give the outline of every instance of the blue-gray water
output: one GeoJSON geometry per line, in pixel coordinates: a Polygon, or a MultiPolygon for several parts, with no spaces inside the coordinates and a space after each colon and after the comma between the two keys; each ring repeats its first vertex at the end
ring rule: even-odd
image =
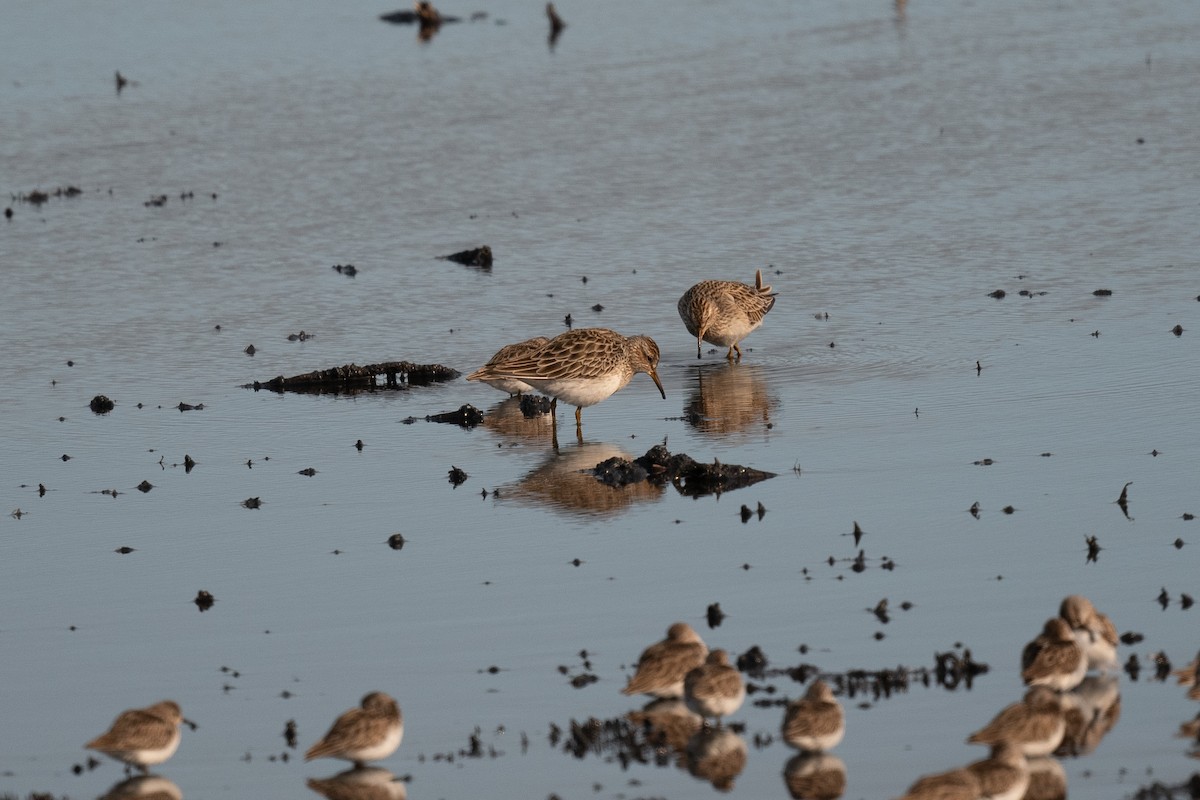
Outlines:
{"type": "MultiPolygon", "coordinates": [[[[758,644],[777,666],[809,661],[828,671],[930,664],[958,642],[992,667],[970,692],[919,688],[863,708],[848,702],[847,798],[895,797],[917,776],[984,756],[963,740],[1021,694],[1018,653],[1068,592],[1081,592],[1142,641],[1119,654],[1186,662],[1200,648],[1196,611],[1180,608],[1180,593],[1197,594],[1200,500],[1198,147],[1200,6],[1186,0],[1139,3],[910,3],[902,16],[890,2],[558,3],[569,26],[551,51],[542,3],[504,0],[441,10],[488,19],[445,26],[430,43],[376,18],[389,4],[16,2],[6,5],[0,37],[0,193],[79,186],[82,196],[21,204],[0,228],[0,335],[6,343],[0,406],[0,791],[97,797],[121,777],[114,763],[74,776],[88,742],[122,709],[173,697],[199,726],[159,771],[194,798],[312,796],[303,779],[337,772],[335,762],[273,761],[294,718],[303,750],[369,689],[392,692],[405,710],[405,744],[382,765],[410,778],[410,798],[705,796],[713,790],[681,770],[572,759],[546,740],[551,723],[624,714],[627,666],[677,618],[735,654],[758,644]],[[468,382],[351,397],[254,394],[241,383],[348,363],[408,359],[473,370],[505,342],[562,331],[566,313],[577,323],[652,335],[661,345],[665,402],[645,376],[583,415],[583,446],[563,415],[555,456],[547,421],[508,426],[498,413],[474,431],[422,421],[468,402],[490,411],[503,396],[468,382]],[[670,450],[776,472],[779,477],[717,498],[686,499],[672,489],[599,494],[570,471],[665,441],[670,450]],[[700,362],[674,308],[680,292],[704,277],[750,280],[761,267],[780,298],[737,366],[708,351],[700,362]],[[482,243],[497,254],[491,274],[433,258],[482,243]],[[465,746],[476,725],[501,758],[436,760],[465,746]],[[855,520],[865,529],[866,572],[849,570],[855,520]],[[557,667],[580,673],[585,648],[598,683],[575,690],[557,667]],[[729,616],[717,630],[703,628],[704,609],[717,601],[729,616]],[[886,627],[867,611],[886,596],[894,612],[886,627]],[[87,409],[98,393],[118,404],[103,418],[87,409]],[[203,615],[189,601],[203,588],[218,601],[203,615]],[[712,423],[693,426],[685,412],[702,401],[712,423]],[[738,509],[763,503],[767,514],[743,524],[738,509]],[[1113,501],[1130,480],[1129,521],[1113,501]],[[456,490],[446,480],[452,464],[470,475],[456,490]],[[1088,535],[1105,549],[1085,564],[1088,535]],[[115,93],[114,70],[137,82],[115,93]]],[[[1174,730],[1200,708],[1146,674],[1122,678],[1122,718],[1094,755],[1064,761],[1072,796],[1117,799],[1154,780],[1181,782],[1197,769],[1174,730]]],[[[780,742],[751,749],[733,793],[744,798],[787,797],[780,773],[791,754],[780,742]]],[[[745,704],[746,739],[777,732],[783,711],[745,704]]]]}

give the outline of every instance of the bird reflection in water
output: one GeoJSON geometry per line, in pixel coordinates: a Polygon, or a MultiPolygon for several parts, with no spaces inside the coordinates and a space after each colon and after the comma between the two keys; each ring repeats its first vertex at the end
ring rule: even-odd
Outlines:
{"type": "Polygon", "coordinates": [[[688,708],[681,698],[660,698],[652,701],[639,710],[630,711],[626,716],[629,721],[643,728],[648,740],[660,748],[666,747],[677,756],[679,766],[683,767],[686,763],[685,754],[688,743],[703,727],[703,721],[700,716],[688,708]]]}
{"type": "Polygon", "coordinates": [[[761,366],[727,362],[719,365],[701,366],[695,368],[695,386],[684,409],[684,417],[690,425],[702,433],[722,437],[769,429],[771,424],[770,414],[779,402],[769,394],[761,366]]]}
{"type": "Polygon", "coordinates": [[[1029,782],[1023,800],[1067,800],[1067,777],[1064,769],[1057,759],[1047,756],[1028,758],[1029,782]]]}
{"type": "Polygon", "coordinates": [[[784,767],[783,778],[790,797],[794,800],[834,800],[842,796],[845,791],[847,778],[845,764],[841,759],[828,754],[815,752],[803,752],[790,759],[784,767]]]}
{"type": "Polygon", "coordinates": [[[1120,718],[1121,701],[1117,676],[1110,674],[1087,676],[1080,685],[1073,690],[1062,694],[1060,698],[1066,724],[1063,740],[1055,752],[1061,756],[1080,756],[1092,753],[1120,718]]]}
{"type": "Polygon", "coordinates": [[[702,729],[687,741],[685,753],[688,772],[696,777],[709,782],[718,791],[727,792],[733,790],[735,780],[745,768],[748,754],[747,742],[728,727],[702,729]]]}
{"type": "Polygon", "coordinates": [[[665,487],[645,481],[633,483],[617,488],[605,484],[596,478],[592,471],[597,464],[613,457],[629,460],[633,457],[615,445],[597,442],[581,442],[575,445],[562,448],[555,447],[552,453],[538,466],[526,475],[514,486],[501,488],[499,492],[500,502],[514,497],[518,502],[540,506],[575,514],[592,515],[608,515],[623,511],[635,503],[656,500],[662,496],[665,487]]]}
{"type": "Polygon", "coordinates": [[[549,438],[553,439],[555,431],[554,421],[550,414],[536,414],[527,418],[521,408],[522,397],[510,397],[489,409],[484,416],[483,426],[494,434],[511,439],[521,439],[539,443],[545,442],[549,438]]]}
{"type": "Polygon", "coordinates": [[[323,779],[311,778],[306,781],[307,787],[330,800],[406,800],[406,785],[388,770],[378,767],[361,767],[351,769],[323,779]]]}
{"type": "Polygon", "coordinates": [[[102,796],[99,800],[182,800],[183,796],[182,792],[178,786],[168,779],[157,775],[147,774],[127,779],[119,782],[112,786],[106,794],[102,796]]]}

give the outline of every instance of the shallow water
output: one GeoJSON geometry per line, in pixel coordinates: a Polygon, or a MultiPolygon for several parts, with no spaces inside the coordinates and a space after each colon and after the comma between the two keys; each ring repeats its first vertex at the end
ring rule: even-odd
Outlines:
{"type": "MultiPolygon", "coordinates": [[[[1197,497],[1200,282],[1195,194],[1200,9],[1167,0],[1145,4],[911,4],[900,18],[891,3],[756,3],[734,21],[725,5],[684,3],[557,5],[570,26],[551,51],[541,4],[488,3],[489,19],[446,26],[428,43],[375,17],[391,9],[319,4],[10,3],[0,40],[0,186],[7,195],[75,184],[82,196],[21,204],[0,228],[0,333],[7,343],[0,484],[0,592],[4,725],[0,730],[0,791],[100,796],[121,776],[114,764],[74,776],[88,742],[122,709],[172,697],[199,726],[161,770],[188,798],[305,796],[304,778],[336,773],[335,763],[281,763],[283,724],[296,719],[302,750],[370,689],[394,693],[406,713],[405,744],[382,766],[411,778],[410,797],[697,796],[712,791],[683,770],[571,758],[547,740],[550,725],[634,709],[619,692],[639,651],[680,618],[735,654],[758,644],[776,667],[809,662],[828,672],[924,665],[959,642],[992,668],[968,691],[919,688],[848,711],[846,798],[895,797],[917,776],[983,757],[963,740],[1021,694],[1018,653],[1068,592],[1082,592],[1141,642],[1119,653],[1186,663],[1199,647],[1195,618],[1178,597],[1197,594],[1197,497]],[[645,376],[583,415],[582,443],[568,421],[518,420],[498,392],[466,381],[351,397],[257,394],[241,384],[330,366],[403,359],[473,370],[505,342],[561,332],[568,312],[576,322],[656,337],[667,401],[645,376]],[[673,306],[685,287],[707,276],[750,280],[759,267],[780,298],[736,366],[709,350],[699,362],[673,306]],[[686,498],[672,488],[604,491],[573,471],[665,441],[671,451],[775,472],[778,477],[719,497],[686,498]],[[473,431],[423,421],[466,402],[490,413],[473,431]],[[485,242],[497,253],[491,273],[434,259],[485,242]],[[466,748],[475,727],[499,758],[434,758],[466,748]],[[855,520],[864,530],[865,572],[850,571],[855,520]],[[712,602],[729,614],[719,629],[700,627],[712,602]],[[886,596],[894,613],[886,626],[867,611],[886,596]],[[106,417],[87,409],[96,393],[118,403],[106,417]],[[189,601],[203,588],[218,601],[203,615],[189,601]],[[1129,520],[1113,501],[1130,480],[1129,520]],[[568,679],[586,670],[600,679],[579,690],[568,679]],[[470,475],[457,489],[446,480],[451,465],[470,475]],[[137,82],[116,95],[114,69],[137,82]],[[1085,536],[1105,548],[1087,564],[1085,536]]],[[[1149,781],[1181,782],[1196,770],[1175,730],[1200,708],[1145,672],[1122,682],[1122,718],[1093,755],[1063,761],[1073,796],[1124,798],[1149,781]]],[[[782,709],[747,703],[735,717],[750,747],[733,792],[745,798],[783,796],[787,747],[753,741],[778,730],[782,709]]],[[[777,678],[775,698],[804,688],[777,678]]]]}

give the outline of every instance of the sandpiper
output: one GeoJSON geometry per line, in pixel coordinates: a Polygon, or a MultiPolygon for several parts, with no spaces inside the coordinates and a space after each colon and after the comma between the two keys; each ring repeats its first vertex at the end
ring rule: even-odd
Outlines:
{"type": "Polygon", "coordinates": [[[1066,621],[1071,628],[1078,644],[1083,650],[1087,659],[1089,669],[1106,671],[1115,670],[1118,666],[1116,649],[1118,642],[1118,634],[1115,626],[1107,616],[1099,612],[1088,598],[1078,594],[1065,597],[1060,606],[1060,617],[1066,621]]]}
{"type": "Polygon", "coordinates": [[[659,346],[649,337],[640,335],[627,337],[606,328],[585,328],[571,330],[559,335],[535,351],[485,365],[466,379],[489,382],[499,379],[520,381],[537,391],[576,406],[576,425],[581,425],[581,409],[603,401],[628,384],[635,373],[644,372],[652,378],[664,399],[665,392],[656,370],[660,355],[659,346]]]}
{"type": "Polygon", "coordinates": [[[360,708],[350,709],[338,717],[324,737],[309,748],[305,755],[305,761],[323,757],[332,757],[350,761],[358,768],[364,767],[366,762],[385,758],[393,753],[401,743],[403,732],[403,718],[397,702],[384,692],[372,692],[363,697],[360,708]]]}
{"type": "Polygon", "coordinates": [[[96,750],[126,764],[126,769],[137,767],[146,773],[149,766],[163,763],[174,754],[180,742],[180,724],[184,722],[179,705],[173,701],[166,700],[144,708],[126,710],[119,715],[107,732],[87,743],[85,748],[96,750]]]}
{"type": "Polygon", "coordinates": [[[968,743],[996,746],[1004,742],[1015,743],[1027,757],[1049,755],[1058,747],[1065,733],[1065,719],[1058,694],[1048,687],[1039,685],[1029,689],[1021,701],[1010,705],[999,712],[985,727],[974,733],[967,739],[968,743]]]}
{"type": "MultiPolygon", "coordinates": [[[[548,337],[540,336],[502,347],[487,363],[483,369],[505,362],[511,359],[522,357],[535,353],[550,341],[548,337]]],[[[480,380],[496,389],[506,392],[510,395],[520,395],[533,392],[533,388],[523,381],[515,379],[499,377],[499,378],[484,378],[480,380]]]]}
{"type": "Polygon", "coordinates": [[[680,297],[677,305],[679,314],[690,334],[697,338],[697,357],[701,358],[701,343],[705,341],[729,348],[726,358],[742,358],[739,342],[761,325],[764,317],[773,307],[776,295],[771,292],[771,286],[763,286],[761,270],[756,270],[755,286],[724,280],[708,280],[695,284],[680,297]]]}
{"type": "Polygon", "coordinates": [[[678,698],[684,695],[684,678],[693,669],[703,664],[709,649],[692,627],[684,622],[677,622],[669,627],[666,639],[649,646],[644,650],[639,659],[636,672],[622,691],[625,695],[647,694],[661,698],[678,698]]]}
{"type": "Polygon", "coordinates": [[[727,652],[721,648],[709,653],[704,664],[689,671],[684,680],[684,694],[685,702],[689,708],[706,719],[724,717],[737,711],[744,701],[746,694],[745,684],[739,671],[730,665],[727,652]]]}
{"type": "Polygon", "coordinates": [[[1025,685],[1044,685],[1059,691],[1069,691],[1080,684],[1087,672],[1088,661],[1083,649],[1079,646],[1068,622],[1059,616],[1046,621],[1042,633],[1025,647],[1022,654],[1022,677],[1025,685]]]}
{"type": "Polygon", "coordinates": [[[800,750],[821,752],[831,749],[841,741],[845,732],[845,726],[843,709],[834,696],[831,688],[823,681],[818,679],[809,688],[804,697],[789,704],[786,710],[782,728],[782,735],[786,743],[800,750]]]}

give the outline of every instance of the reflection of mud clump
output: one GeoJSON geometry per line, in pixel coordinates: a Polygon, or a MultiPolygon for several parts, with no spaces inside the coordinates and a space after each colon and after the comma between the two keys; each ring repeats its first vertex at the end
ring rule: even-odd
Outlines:
{"type": "Polygon", "coordinates": [[[257,381],[242,386],[257,391],[265,389],[281,393],[286,391],[306,393],[355,393],[360,391],[391,390],[403,390],[416,385],[424,385],[451,380],[459,376],[459,372],[438,364],[419,365],[408,361],[392,361],[360,366],[353,364],[306,373],[290,377],[279,376],[267,381],[257,381]],[[382,375],[385,380],[381,386],[377,379],[382,375]]]}
{"type": "Polygon", "coordinates": [[[646,480],[659,485],[671,482],[682,495],[701,496],[745,487],[774,476],[775,474],[738,465],[726,465],[714,460],[713,464],[701,464],[685,454],[672,455],[664,445],[656,445],[642,457],[623,463],[621,459],[611,459],[596,466],[593,471],[598,479],[612,486],[619,487],[646,480]]]}
{"type": "MultiPolygon", "coordinates": [[[[614,758],[626,769],[630,763],[650,764],[670,767],[672,750],[668,745],[666,733],[649,724],[637,724],[621,718],[602,720],[592,717],[582,722],[571,720],[569,732],[563,742],[563,751],[581,760],[590,753],[605,758],[614,758]]],[[[563,731],[552,724],[550,739],[553,746],[563,737],[563,731]]]]}
{"type": "Polygon", "coordinates": [[[115,406],[114,401],[103,395],[97,395],[91,401],[89,405],[91,410],[98,415],[106,414],[112,411],[115,406]]]}
{"type": "Polygon", "coordinates": [[[519,407],[522,414],[526,418],[530,418],[547,414],[551,412],[551,405],[552,401],[548,397],[537,395],[522,395],[519,400],[519,407]]]}

